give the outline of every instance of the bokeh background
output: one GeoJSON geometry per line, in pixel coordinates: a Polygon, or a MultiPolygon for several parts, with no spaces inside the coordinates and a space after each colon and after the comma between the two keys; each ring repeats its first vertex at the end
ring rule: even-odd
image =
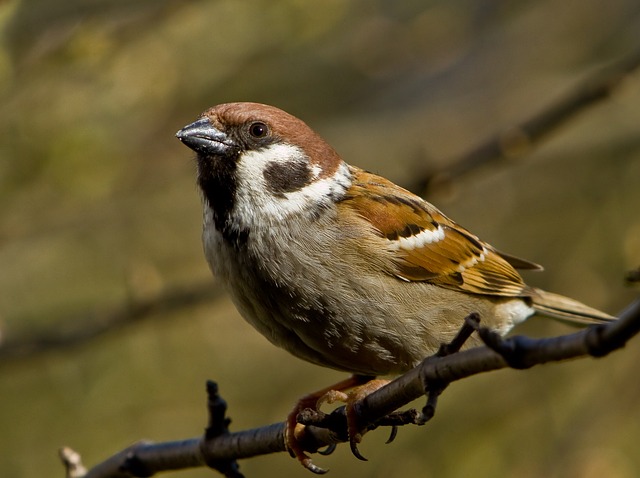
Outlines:
{"type": "MultiPolygon", "coordinates": [[[[584,79],[640,47],[640,4],[635,0],[532,1],[466,0],[240,1],[0,0],[0,476],[11,477],[64,476],[56,451],[62,444],[78,449],[89,467],[138,439],[170,440],[199,436],[206,422],[204,380],[217,380],[233,417],[232,431],[281,421],[298,396],[340,379],[345,375],[306,364],[273,347],[243,322],[207,270],[200,246],[200,207],[191,152],[179,144],[173,134],[207,107],[221,102],[245,100],[271,103],[303,118],[331,142],[346,160],[414,188],[425,174],[445,166],[484,139],[527,118],[571,92],[584,79]],[[61,337],[84,335],[83,340],[55,342],[61,337]]],[[[576,117],[520,159],[485,167],[428,191],[428,198],[452,217],[499,248],[546,265],[546,273],[525,276],[530,283],[568,294],[615,314],[638,293],[623,282],[624,272],[640,264],[640,77],[629,76],[612,97],[576,117]]],[[[640,340],[607,358],[478,376],[453,385],[442,397],[436,418],[426,427],[402,429],[395,443],[386,446],[382,430],[368,435],[360,450],[372,460],[360,463],[342,445],[333,456],[315,458],[332,476],[513,477],[631,477],[640,476],[640,340]]],[[[284,453],[240,462],[248,477],[311,476],[284,453]]],[[[534,318],[518,330],[536,336],[569,333],[567,325],[534,318]]],[[[175,477],[205,477],[214,472],[204,469],[176,472],[175,477]]]]}

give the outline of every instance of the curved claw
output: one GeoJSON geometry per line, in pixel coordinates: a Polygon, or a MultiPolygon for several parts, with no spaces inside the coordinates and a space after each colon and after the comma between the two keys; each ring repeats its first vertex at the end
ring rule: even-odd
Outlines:
{"type": "Polygon", "coordinates": [[[304,451],[300,444],[296,435],[296,430],[299,426],[300,430],[304,430],[304,426],[296,423],[297,411],[295,409],[288,417],[287,422],[287,426],[285,430],[285,443],[288,450],[292,457],[296,458],[302,466],[315,474],[321,475],[326,473],[329,471],[314,464],[309,456],[304,451]]]}
{"type": "Polygon", "coordinates": [[[325,474],[329,471],[328,469],[324,469],[314,464],[311,459],[308,457],[300,461],[303,467],[304,467],[315,474],[321,475],[325,474]]]}
{"type": "Polygon", "coordinates": [[[336,449],[337,448],[337,444],[333,443],[329,445],[323,450],[318,450],[318,454],[325,456],[331,455],[336,449]]]}
{"type": "Polygon", "coordinates": [[[398,427],[395,425],[394,424],[391,428],[390,436],[389,437],[385,443],[385,444],[389,444],[393,442],[397,436],[398,431],[398,427]]]}
{"type": "Polygon", "coordinates": [[[362,461],[368,461],[368,459],[361,454],[357,446],[357,441],[352,439],[351,441],[350,439],[350,446],[352,454],[357,458],[362,461]]]}

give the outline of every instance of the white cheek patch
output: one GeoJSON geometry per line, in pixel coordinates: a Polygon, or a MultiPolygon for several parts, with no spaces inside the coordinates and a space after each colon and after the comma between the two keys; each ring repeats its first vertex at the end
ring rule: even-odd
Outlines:
{"type": "Polygon", "coordinates": [[[311,177],[308,184],[294,191],[282,191],[277,194],[273,194],[273,185],[266,183],[265,172],[276,163],[284,165],[305,162],[310,162],[307,156],[299,147],[283,144],[273,144],[258,151],[245,152],[238,160],[236,172],[237,182],[236,195],[234,208],[235,216],[243,226],[249,226],[258,221],[280,222],[294,214],[300,214],[312,209],[317,210],[317,206],[334,200],[337,195],[342,195],[351,184],[351,177],[347,165],[343,162],[332,177],[318,179],[323,169],[316,165],[310,166],[311,177]]]}
{"type": "Polygon", "coordinates": [[[330,204],[336,201],[344,195],[346,191],[351,185],[351,174],[346,163],[341,163],[333,176],[320,179],[316,179],[322,170],[316,166],[317,169],[312,170],[315,175],[313,179],[309,184],[297,191],[291,192],[286,194],[286,198],[279,201],[278,207],[283,211],[286,216],[311,210],[317,211],[319,207],[330,204]]]}
{"type": "Polygon", "coordinates": [[[322,169],[317,165],[313,165],[311,168],[313,178],[315,178],[319,177],[322,171],[322,169]]]}

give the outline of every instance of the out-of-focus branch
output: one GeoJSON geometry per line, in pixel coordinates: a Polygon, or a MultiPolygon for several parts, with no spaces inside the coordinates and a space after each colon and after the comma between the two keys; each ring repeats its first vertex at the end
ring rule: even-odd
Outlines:
{"type": "Polygon", "coordinates": [[[54,329],[41,331],[21,340],[8,340],[0,345],[0,360],[17,359],[48,351],[71,346],[82,343],[108,332],[118,330],[123,327],[143,320],[155,314],[167,313],[200,303],[214,300],[223,295],[223,288],[210,281],[206,281],[200,284],[187,288],[170,290],[148,299],[133,299],[119,306],[109,309],[96,312],[89,312],[78,317],[69,319],[69,326],[59,326],[54,329]]]}
{"type": "Polygon", "coordinates": [[[625,79],[640,67],[640,49],[628,56],[604,69],[600,70],[578,84],[566,95],[531,117],[485,140],[474,148],[458,157],[446,162],[441,170],[433,171],[425,176],[422,182],[417,181],[413,186],[417,190],[428,191],[429,186],[461,177],[483,166],[509,159],[519,158],[530,152],[534,146],[585,111],[610,97],[623,83],[625,79]]]}
{"type": "Polygon", "coordinates": [[[630,284],[636,284],[636,283],[640,284],[640,267],[637,268],[629,271],[626,276],[626,281],[630,284]]]}
{"type": "MultiPolygon", "coordinates": [[[[532,339],[525,337],[501,338],[489,329],[479,328],[478,332],[485,342],[485,346],[449,354],[440,353],[426,359],[418,366],[360,401],[356,406],[361,426],[374,425],[402,406],[434,390],[442,391],[449,383],[484,372],[510,367],[527,368],[540,364],[588,356],[602,357],[623,346],[640,331],[640,300],[636,300],[622,313],[617,321],[588,328],[573,334],[543,339],[532,339]]],[[[120,452],[85,472],[77,453],[66,447],[60,453],[66,467],[68,478],[121,478],[153,475],[157,472],[209,465],[227,476],[241,477],[235,460],[259,455],[285,451],[284,432],[285,424],[281,423],[234,433],[227,429],[229,421],[224,415],[227,407],[217,394],[217,388],[210,383],[208,387],[210,420],[205,436],[174,442],[158,443],[140,442],[120,452]]],[[[325,446],[344,441],[339,438],[346,436],[346,419],[338,413],[333,420],[325,420],[330,429],[307,425],[304,443],[311,453],[325,446]]],[[[415,413],[413,423],[421,424],[420,413],[415,413]]],[[[434,403],[430,396],[427,404],[434,403]]],[[[395,426],[399,421],[390,420],[395,426]]]]}

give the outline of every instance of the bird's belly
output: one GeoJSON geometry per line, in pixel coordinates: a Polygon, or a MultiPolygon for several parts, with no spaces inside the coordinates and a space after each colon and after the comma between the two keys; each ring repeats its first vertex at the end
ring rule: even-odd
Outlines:
{"type": "MultiPolygon", "coordinates": [[[[371,284],[368,290],[353,286],[348,292],[343,284],[311,295],[258,280],[253,274],[239,283],[231,284],[231,293],[236,305],[243,317],[274,344],[309,362],[353,373],[368,375],[384,375],[401,373],[413,367],[426,357],[436,352],[441,343],[450,341],[462,325],[465,316],[472,312],[479,312],[495,328],[505,334],[514,323],[501,311],[524,303],[517,299],[496,301],[495,305],[485,300],[459,300],[456,292],[438,290],[438,300],[430,303],[421,297],[430,297],[434,285],[420,283],[402,283],[403,288],[409,289],[399,296],[371,284]],[[262,294],[255,294],[255,290],[261,290],[262,294]],[[342,289],[336,294],[336,288],[342,289]]],[[[473,336],[468,345],[478,343],[473,336]]],[[[516,313],[530,315],[527,309],[516,313]]]]}

